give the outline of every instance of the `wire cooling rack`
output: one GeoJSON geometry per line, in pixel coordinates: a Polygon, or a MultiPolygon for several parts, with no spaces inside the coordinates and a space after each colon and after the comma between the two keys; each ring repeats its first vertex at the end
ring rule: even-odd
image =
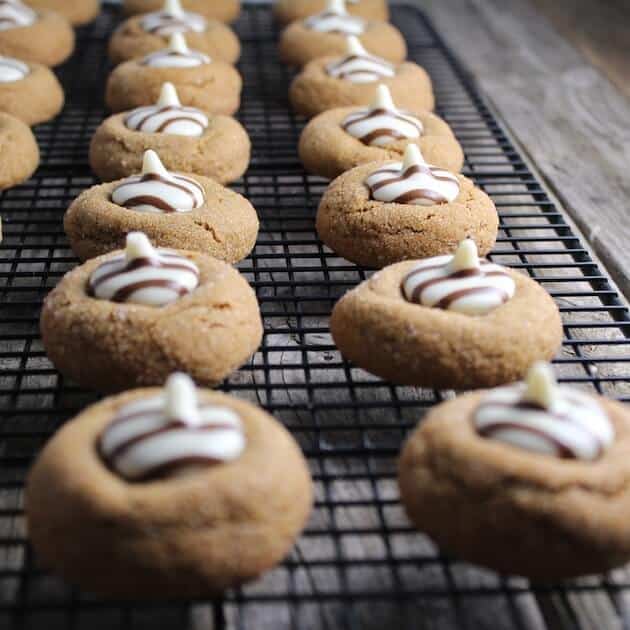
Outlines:
{"type": "MultiPolygon", "coordinates": [[[[295,150],[303,122],[289,111],[286,94],[290,76],[276,56],[277,31],[267,6],[247,6],[236,27],[245,47],[240,67],[246,83],[240,117],[254,141],[252,168],[234,188],[251,199],[261,216],[261,231],[255,251],[240,267],[257,291],[265,321],[264,343],[253,359],[223,386],[226,390],[262,404],[288,426],[307,453],[316,485],[316,506],[307,529],[285,563],[256,582],[213,602],[111,603],[80,592],[39,569],[26,541],[22,489],[27,466],[55,429],[95,397],[60,378],[44,355],[38,331],[38,316],[43,297],[75,262],[62,230],[62,215],[72,199],[93,182],[86,160],[89,138],[104,115],[103,88],[108,69],[105,43],[119,16],[108,8],[95,23],[79,31],[77,54],[60,71],[69,102],[57,120],[36,129],[42,152],[42,166],[29,182],[0,195],[5,234],[0,252],[0,628],[101,628],[298,629],[609,628],[627,627],[630,583],[626,570],[561,585],[532,585],[520,578],[502,577],[443,556],[426,537],[411,530],[398,501],[394,463],[403,438],[427,409],[452,393],[391,386],[342,361],[331,340],[327,320],[336,298],[367,277],[366,271],[338,258],[317,240],[313,218],[326,182],[303,173],[295,150]]],[[[450,123],[466,150],[465,172],[492,196],[501,214],[501,233],[492,259],[519,269],[540,281],[555,298],[564,316],[564,351],[555,363],[562,380],[628,401],[630,369],[629,311],[563,218],[429,23],[416,8],[399,7],[392,16],[407,38],[411,57],[426,67],[435,82],[439,113],[450,123]]]]}

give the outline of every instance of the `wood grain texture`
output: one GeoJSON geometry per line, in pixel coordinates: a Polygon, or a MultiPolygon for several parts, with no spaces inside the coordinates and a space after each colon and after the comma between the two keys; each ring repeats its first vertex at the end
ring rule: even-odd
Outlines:
{"type": "Polygon", "coordinates": [[[630,160],[630,104],[609,80],[556,31],[548,20],[527,0],[512,0],[508,3],[497,0],[425,0],[421,3],[442,35],[478,82],[524,150],[538,166],[546,182],[571,215],[626,296],[630,294],[630,223],[627,219],[630,194],[630,180],[627,176],[627,165],[630,160]]]}
{"type": "Polygon", "coordinates": [[[630,4],[625,0],[608,0],[604,2],[597,2],[593,0],[531,0],[538,10],[550,19],[557,31],[566,38],[626,96],[630,99],[630,65],[627,60],[630,46],[630,4]]]}

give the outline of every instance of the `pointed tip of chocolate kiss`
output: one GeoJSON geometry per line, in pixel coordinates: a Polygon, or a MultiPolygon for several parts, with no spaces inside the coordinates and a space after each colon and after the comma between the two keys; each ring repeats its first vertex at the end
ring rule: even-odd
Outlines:
{"type": "Polygon", "coordinates": [[[375,97],[371,105],[371,109],[384,109],[390,111],[397,111],[389,88],[385,85],[380,83],[376,89],[375,97]]]}
{"type": "Polygon", "coordinates": [[[540,361],[533,364],[529,370],[526,379],[526,386],[525,399],[541,406],[546,409],[550,409],[554,401],[557,382],[552,367],[548,362],[540,361]]]}
{"type": "Polygon", "coordinates": [[[181,104],[175,87],[171,82],[167,82],[162,85],[159,98],[157,102],[157,107],[179,107],[181,104]]]}
{"type": "Polygon", "coordinates": [[[165,411],[168,418],[172,420],[178,420],[189,424],[193,424],[197,422],[199,418],[199,414],[197,402],[197,393],[195,383],[189,375],[181,372],[177,372],[170,375],[165,385],[165,411]]]}
{"type": "Polygon", "coordinates": [[[343,15],[347,14],[347,12],[345,0],[327,0],[326,11],[328,12],[332,12],[336,14],[343,15]]]}
{"type": "Polygon", "coordinates": [[[169,50],[181,54],[185,54],[189,52],[189,48],[186,41],[185,36],[181,33],[173,33],[169,40],[169,50]]]}
{"type": "Polygon", "coordinates": [[[128,261],[138,258],[152,258],[155,253],[155,250],[147,236],[142,232],[129,232],[126,237],[125,255],[128,261]]]}
{"type": "Polygon", "coordinates": [[[165,0],[163,7],[163,12],[176,17],[183,17],[184,13],[183,9],[181,5],[180,0],[165,0]]]}
{"type": "Polygon", "coordinates": [[[157,153],[152,150],[146,150],[143,156],[142,175],[154,174],[168,177],[169,173],[162,163],[157,153]]]}
{"type": "Polygon", "coordinates": [[[475,241],[469,238],[468,238],[461,241],[450,263],[450,269],[454,272],[469,269],[474,269],[480,266],[478,251],[475,241]]]}
{"type": "Polygon", "coordinates": [[[358,37],[352,35],[347,37],[346,41],[347,43],[347,53],[350,55],[363,56],[368,54],[366,50],[358,37]]]}

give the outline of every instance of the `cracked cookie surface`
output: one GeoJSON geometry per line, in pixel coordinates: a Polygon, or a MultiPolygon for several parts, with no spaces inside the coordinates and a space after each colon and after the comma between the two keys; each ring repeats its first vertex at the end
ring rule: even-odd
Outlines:
{"type": "Polygon", "coordinates": [[[246,198],[210,179],[199,175],[188,175],[203,187],[206,201],[200,207],[188,212],[166,213],[156,214],[139,212],[114,204],[111,200],[111,193],[124,180],[119,180],[91,188],[82,193],[70,206],[64,217],[64,227],[74,252],[82,261],[123,247],[126,235],[134,231],[144,232],[156,246],[199,251],[231,263],[238,262],[247,256],[255,245],[259,224],[256,211],[246,198]]]}
{"type": "Polygon", "coordinates": [[[402,500],[413,523],[430,536],[445,550],[461,558],[507,573],[519,574],[538,580],[552,580],[605,571],[630,560],[630,531],[627,526],[630,515],[630,413],[619,403],[598,398],[615,427],[616,441],[598,461],[566,460],[533,453],[478,436],[473,426],[472,415],[484,394],[478,391],[447,402],[431,410],[406,443],[399,464],[399,478],[402,500]]]}
{"type": "Polygon", "coordinates": [[[458,176],[460,191],[454,202],[427,206],[372,201],[364,180],[384,162],[373,162],[353,169],[341,175],[330,184],[323,196],[317,214],[317,231],[323,242],[341,256],[360,265],[378,268],[403,260],[424,258],[452,253],[463,239],[471,238],[476,242],[480,255],[484,255],[492,249],[498,233],[498,215],[492,200],[466,177],[458,176]]]}
{"type": "Polygon", "coordinates": [[[59,371],[84,386],[100,391],[118,391],[134,386],[162,384],[170,373],[177,371],[187,372],[201,385],[215,385],[245,362],[258,349],[262,336],[262,325],[256,296],[244,277],[229,265],[202,253],[178,250],[177,252],[194,262],[200,270],[199,286],[191,293],[164,307],[154,307],[135,304],[123,304],[91,298],[85,293],[89,277],[98,266],[121,251],[94,259],[68,273],[45,300],[40,321],[43,343],[49,357],[59,371]]]}
{"type": "Polygon", "coordinates": [[[394,383],[430,387],[464,389],[492,386],[521,379],[536,360],[548,360],[555,355],[562,342],[562,324],[556,304],[538,283],[512,270],[507,270],[516,284],[515,295],[508,301],[485,315],[471,316],[408,302],[401,293],[401,284],[414,265],[415,261],[406,261],[383,269],[348,293],[335,305],[331,320],[331,330],[335,343],[345,357],[364,369],[394,383]]]}

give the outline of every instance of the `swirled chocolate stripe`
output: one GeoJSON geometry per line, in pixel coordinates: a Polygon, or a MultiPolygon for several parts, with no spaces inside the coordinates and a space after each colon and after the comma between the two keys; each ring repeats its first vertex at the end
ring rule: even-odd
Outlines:
{"type": "Polygon", "coordinates": [[[148,55],[139,62],[142,65],[153,67],[195,67],[210,63],[210,57],[197,51],[191,51],[184,53],[172,50],[166,49],[148,55]]]}
{"type": "Polygon", "coordinates": [[[395,141],[414,138],[418,138],[423,133],[423,126],[421,122],[411,115],[382,108],[360,110],[348,116],[342,125],[343,130],[352,135],[368,146],[383,146],[395,141]]]}
{"type": "Polygon", "coordinates": [[[387,196],[387,201],[391,203],[409,204],[417,200],[428,200],[435,204],[448,203],[449,199],[439,188],[419,185],[414,180],[414,175],[423,174],[429,176],[430,180],[452,184],[460,188],[457,177],[445,170],[425,165],[414,164],[401,173],[399,169],[387,167],[378,170],[371,174],[367,181],[373,199],[377,191],[389,188],[394,192],[402,187],[402,192],[392,194],[387,196]],[[392,177],[382,177],[388,175],[392,177]]]}
{"type": "Polygon", "coordinates": [[[175,33],[198,32],[202,32],[206,30],[207,24],[205,19],[200,15],[186,11],[182,17],[163,12],[148,14],[141,22],[142,28],[149,33],[160,36],[168,36],[175,33]]]}
{"type": "Polygon", "coordinates": [[[150,133],[171,133],[188,136],[197,137],[202,135],[208,124],[208,120],[204,113],[195,108],[170,105],[162,107],[154,106],[141,107],[131,112],[125,120],[125,125],[130,129],[150,133]]]}
{"type": "Polygon", "coordinates": [[[172,213],[191,210],[203,204],[205,197],[204,188],[194,180],[179,174],[172,174],[167,177],[154,173],[148,173],[143,175],[130,177],[117,187],[112,194],[112,200],[117,204],[130,209],[136,209],[142,207],[154,208],[164,213],[172,213]]]}
{"type": "Polygon", "coordinates": [[[182,468],[193,465],[212,466],[229,461],[242,453],[245,439],[241,421],[237,414],[229,409],[212,405],[200,405],[198,409],[199,419],[194,424],[185,418],[168,418],[165,409],[164,398],[159,396],[153,398],[132,403],[121,409],[116,417],[104,431],[99,440],[99,451],[107,466],[131,481],[145,481],[164,477],[182,468]]]}
{"type": "Polygon", "coordinates": [[[474,419],[479,435],[485,438],[506,442],[516,446],[566,459],[596,459],[604,452],[610,441],[607,433],[601,431],[601,423],[590,423],[594,417],[607,423],[602,411],[593,399],[583,394],[562,389],[560,395],[565,404],[563,412],[559,412],[532,401],[518,398],[516,394],[510,397],[508,392],[515,392],[516,388],[502,388],[489,393],[476,409],[474,419]]]}
{"type": "Polygon", "coordinates": [[[307,28],[326,33],[346,35],[361,35],[365,30],[365,22],[361,19],[347,14],[343,14],[332,10],[327,10],[323,12],[306,19],[304,23],[307,28]]]}
{"type": "Polygon", "coordinates": [[[194,263],[175,253],[158,250],[155,257],[140,257],[129,260],[123,255],[117,257],[100,265],[90,278],[87,293],[92,297],[109,300],[116,303],[135,302],[150,305],[164,305],[188,294],[198,286],[199,278],[199,271],[194,263]]]}
{"type": "Polygon", "coordinates": [[[327,73],[332,77],[357,83],[365,83],[374,82],[383,78],[390,78],[395,76],[395,70],[394,66],[383,59],[369,55],[363,55],[351,54],[340,60],[330,63],[327,67],[327,73]]]}

